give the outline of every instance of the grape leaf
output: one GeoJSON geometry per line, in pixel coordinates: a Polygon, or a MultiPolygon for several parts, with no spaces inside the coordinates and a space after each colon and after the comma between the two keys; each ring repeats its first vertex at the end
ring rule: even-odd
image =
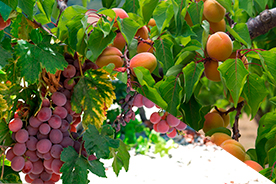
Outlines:
{"type": "Polygon", "coordinates": [[[61,154],[60,158],[64,163],[60,170],[62,173],[61,179],[63,180],[63,183],[70,184],[76,184],[74,183],[83,184],[87,184],[89,183],[88,176],[88,171],[86,170],[90,170],[93,173],[101,177],[106,177],[105,173],[105,169],[103,165],[104,164],[97,160],[89,161],[85,157],[81,156],[77,153],[73,147],[69,146],[69,147],[64,148],[61,154]]]}
{"type": "Polygon", "coordinates": [[[173,9],[173,5],[170,3],[163,1],[159,4],[158,4],[153,13],[153,17],[156,22],[157,30],[158,28],[159,33],[162,33],[165,27],[167,27],[174,14],[173,9]]]}
{"type": "Polygon", "coordinates": [[[8,127],[8,126],[5,121],[1,120],[0,123],[0,144],[5,146],[9,146],[14,142],[9,131],[10,131],[8,127]]]}
{"type": "Polygon", "coordinates": [[[21,8],[23,12],[27,15],[30,20],[32,20],[34,12],[34,6],[36,2],[36,0],[27,0],[29,1],[23,0],[18,0],[18,7],[21,8]]]}
{"type": "Polygon", "coordinates": [[[14,20],[13,18],[13,23],[11,24],[11,28],[12,28],[11,32],[14,37],[20,38],[26,40],[30,39],[30,34],[33,28],[32,26],[28,24],[28,19],[22,14],[18,14],[16,18],[14,20]]]}
{"type": "Polygon", "coordinates": [[[247,76],[249,72],[246,69],[243,63],[240,59],[229,59],[225,61],[218,67],[218,68],[223,78],[226,83],[226,85],[229,90],[234,102],[234,105],[237,106],[238,99],[241,94],[243,87],[245,83],[246,77],[247,76]]]}
{"type": "Polygon", "coordinates": [[[256,74],[251,74],[247,76],[247,80],[244,86],[244,91],[243,89],[244,95],[244,96],[249,107],[250,107],[251,115],[251,120],[254,118],[264,98],[267,96],[268,92],[268,91],[265,85],[265,81],[256,74]]]}
{"type": "Polygon", "coordinates": [[[113,87],[109,77],[109,73],[101,69],[97,70],[90,69],[85,72],[84,76],[80,77],[79,82],[75,85],[71,100],[72,110],[79,114],[82,110],[84,111],[83,118],[83,125],[86,126],[89,124],[93,124],[97,127],[100,128],[103,122],[106,117],[103,109],[104,107],[109,108],[113,102],[116,97],[114,91],[114,87],[113,87]]]}
{"type": "MultiPolygon", "coordinates": [[[[88,128],[84,134],[83,138],[84,142],[85,140],[84,145],[88,154],[90,155],[94,153],[96,153],[96,157],[99,158],[108,158],[110,153],[110,147],[114,148],[118,148],[120,144],[120,142],[119,140],[110,138],[110,134],[107,134],[106,131],[102,131],[101,134],[94,125],[88,125],[88,128]]],[[[107,125],[106,125],[102,127],[109,126],[107,125]]]]}
{"type": "Polygon", "coordinates": [[[114,158],[112,165],[113,169],[113,170],[118,177],[120,170],[124,167],[126,172],[127,172],[129,167],[129,163],[130,155],[127,149],[127,145],[121,140],[120,139],[120,144],[119,148],[113,149],[112,147],[111,151],[114,158]]]}
{"type": "Polygon", "coordinates": [[[2,2],[0,0],[0,9],[1,15],[4,21],[7,21],[8,18],[12,10],[13,9],[2,2]]]}
{"type": "Polygon", "coordinates": [[[20,68],[22,78],[23,77],[25,77],[26,81],[31,82],[29,83],[34,83],[39,79],[39,75],[43,68],[45,68],[47,72],[49,72],[53,74],[58,70],[62,70],[67,67],[68,64],[64,58],[62,54],[60,54],[57,50],[57,46],[55,45],[50,44],[51,38],[51,36],[45,36],[42,41],[38,44],[36,45],[31,44],[24,40],[20,40],[16,43],[18,43],[15,47],[16,54],[20,56],[18,60],[18,65],[20,68]]]}
{"type": "Polygon", "coordinates": [[[184,75],[184,82],[186,97],[186,101],[189,101],[197,85],[204,70],[204,67],[202,62],[198,63],[192,62],[190,63],[184,67],[182,71],[184,75]]]}
{"type": "Polygon", "coordinates": [[[183,96],[182,94],[182,90],[183,90],[178,79],[174,76],[170,76],[163,79],[163,80],[159,82],[161,84],[156,84],[160,87],[158,89],[160,94],[164,100],[168,105],[166,109],[164,109],[174,116],[178,116],[178,112],[179,106],[183,96]]]}
{"type": "Polygon", "coordinates": [[[20,178],[19,172],[14,171],[10,166],[8,166],[4,165],[4,170],[2,167],[3,165],[1,165],[0,168],[1,172],[2,170],[4,171],[3,176],[3,178],[0,178],[0,183],[14,183],[12,184],[18,183],[18,184],[22,183],[21,179],[20,178]]]}
{"type": "Polygon", "coordinates": [[[1,55],[0,60],[0,68],[4,68],[6,65],[7,64],[8,64],[7,60],[12,58],[12,54],[11,52],[6,50],[0,45],[0,51],[1,55]]]}
{"type": "Polygon", "coordinates": [[[11,8],[15,10],[18,4],[18,0],[0,0],[3,2],[7,5],[11,7],[11,8]]]}

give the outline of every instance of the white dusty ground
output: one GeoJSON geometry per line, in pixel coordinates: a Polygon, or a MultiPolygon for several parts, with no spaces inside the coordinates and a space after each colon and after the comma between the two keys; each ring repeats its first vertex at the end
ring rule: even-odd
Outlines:
{"type": "MultiPolygon", "coordinates": [[[[151,184],[164,183],[179,183],[196,184],[200,183],[209,184],[271,184],[272,182],[237,159],[220,148],[212,145],[206,146],[207,145],[196,146],[192,144],[183,146],[181,145],[175,149],[171,149],[168,156],[160,157],[159,154],[138,155],[134,156],[135,154],[134,150],[129,151],[131,155],[129,169],[127,173],[123,168],[118,177],[117,178],[111,167],[112,160],[103,160],[104,165],[106,168],[106,172],[107,178],[101,178],[89,172],[89,179],[91,184],[130,184],[128,183],[136,184],[147,183],[151,184]]],[[[62,184],[60,180],[59,184],[62,184]]]]}

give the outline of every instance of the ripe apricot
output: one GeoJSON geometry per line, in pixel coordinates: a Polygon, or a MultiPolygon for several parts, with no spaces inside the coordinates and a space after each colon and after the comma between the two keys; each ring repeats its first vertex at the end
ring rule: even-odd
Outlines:
{"type": "Polygon", "coordinates": [[[122,51],[126,44],[126,41],[121,32],[118,32],[116,36],[113,41],[113,42],[110,46],[116,47],[117,48],[122,51]]]}
{"type": "Polygon", "coordinates": [[[148,23],[149,24],[147,25],[152,27],[156,26],[156,23],[154,19],[152,18],[151,18],[148,23]]]}
{"type": "Polygon", "coordinates": [[[204,117],[205,119],[203,127],[203,131],[206,133],[212,129],[222,127],[224,126],[224,121],[222,117],[217,113],[212,112],[212,113],[211,112],[207,113],[204,117]]]}
{"type": "Polygon", "coordinates": [[[149,39],[143,41],[139,41],[137,48],[137,52],[139,53],[144,52],[148,52],[153,53],[153,41],[149,39]]]}
{"type": "MultiPolygon", "coordinates": [[[[214,109],[209,112],[214,112],[220,114],[221,118],[222,117],[224,121],[224,127],[227,127],[229,125],[230,121],[230,117],[229,113],[227,114],[221,114],[215,109],[214,109]]],[[[222,112],[226,112],[226,110],[222,108],[218,108],[218,110],[222,112]]]]}
{"type": "Polygon", "coordinates": [[[226,23],[224,19],[220,20],[222,21],[216,22],[209,22],[210,26],[210,33],[213,34],[213,33],[221,31],[221,32],[225,32],[226,30],[226,23]]]}
{"type": "Polygon", "coordinates": [[[148,52],[143,52],[141,53],[140,53],[134,56],[130,61],[130,67],[131,69],[133,74],[135,75],[134,70],[133,72],[133,68],[140,66],[141,66],[149,70],[151,74],[153,72],[157,65],[157,60],[156,58],[152,53],[148,52]]]}
{"type": "Polygon", "coordinates": [[[11,20],[9,19],[5,22],[2,16],[1,15],[0,13],[0,30],[2,30],[9,26],[11,24],[11,20]]]}
{"type": "Polygon", "coordinates": [[[241,55],[239,52],[237,56],[236,53],[237,52],[232,52],[232,53],[229,57],[230,59],[234,59],[238,58],[242,60],[243,64],[244,64],[246,69],[248,69],[248,61],[245,55],[241,55]]]}
{"type": "Polygon", "coordinates": [[[211,22],[217,22],[221,21],[224,17],[226,12],[225,8],[219,4],[216,0],[206,0],[204,3],[203,14],[206,19],[211,22]]]}
{"type": "MultiPolygon", "coordinates": [[[[113,26],[118,28],[117,19],[118,15],[119,17],[119,18],[123,19],[129,17],[127,13],[124,9],[120,8],[112,8],[112,9],[116,14],[115,20],[113,26]]],[[[106,18],[110,21],[114,20],[112,18],[108,17],[106,18]]]]}
{"type": "Polygon", "coordinates": [[[220,147],[234,156],[243,162],[245,161],[245,155],[246,155],[245,151],[243,147],[240,143],[233,139],[231,139],[224,141],[220,146],[220,147]]]}
{"type": "Polygon", "coordinates": [[[205,71],[204,69],[205,76],[209,79],[209,80],[217,82],[221,81],[221,79],[219,71],[217,70],[218,66],[219,66],[218,61],[212,60],[208,60],[210,61],[206,61],[204,64],[205,71]]]}
{"type": "Polygon", "coordinates": [[[244,161],[245,164],[249,166],[253,169],[257,171],[258,172],[259,172],[264,169],[260,164],[255,161],[251,160],[248,160],[244,161]]]}
{"type": "Polygon", "coordinates": [[[220,146],[223,142],[227,140],[232,139],[229,135],[226,134],[221,132],[216,132],[218,133],[214,133],[211,137],[210,140],[218,146],[220,146]]]}
{"type": "Polygon", "coordinates": [[[220,32],[220,31],[213,34],[209,37],[207,41],[206,48],[207,52],[210,57],[220,61],[223,61],[227,59],[231,55],[233,48],[233,44],[231,38],[224,32],[220,32]]]}
{"type": "Polygon", "coordinates": [[[100,68],[107,65],[111,63],[113,63],[115,64],[115,68],[122,67],[124,63],[124,62],[121,56],[123,55],[121,51],[115,47],[107,47],[101,54],[98,58],[97,57],[96,63],[100,68]]]}
{"type": "Polygon", "coordinates": [[[149,36],[148,34],[148,30],[146,26],[142,26],[144,27],[139,28],[136,33],[135,36],[139,37],[145,40],[147,40],[149,36]]]}

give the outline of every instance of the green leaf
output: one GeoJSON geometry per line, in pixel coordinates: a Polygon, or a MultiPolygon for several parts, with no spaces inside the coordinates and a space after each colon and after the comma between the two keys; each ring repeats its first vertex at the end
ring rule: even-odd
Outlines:
{"type": "Polygon", "coordinates": [[[7,110],[8,108],[8,106],[6,100],[2,97],[4,96],[0,94],[0,111],[3,112],[7,110]]]}
{"type": "Polygon", "coordinates": [[[146,68],[139,66],[141,67],[135,67],[134,70],[136,76],[138,80],[140,85],[144,85],[146,84],[150,86],[150,87],[154,87],[155,83],[155,81],[152,76],[150,72],[148,71],[150,70],[144,69],[146,68]]]}
{"type": "Polygon", "coordinates": [[[159,1],[157,0],[145,0],[140,2],[142,2],[142,4],[140,4],[141,10],[141,14],[143,18],[144,22],[144,23],[148,23],[148,22],[152,16],[152,14],[157,5],[159,1]]]}
{"type": "Polygon", "coordinates": [[[244,96],[249,107],[250,107],[251,113],[251,120],[254,118],[263,100],[268,94],[268,90],[267,90],[265,85],[265,81],[256,74],[251,74],[247,76],[247,80],[244,86],[244,96]]]}
{"type": "Polygon", "coordinates": [[[246,69],[243,63],[240,59],[229,59],[225,61],[218,67],[218,68],[225,82],[227,87],[229,90],[234,102],[234,105],[237,106],[237,103],[243,89],[244,83],[245,85],[246,76],[247,76],[249,72],[246,69]]]}
{"type": "MultiPolygon", "coordinates": [[[[1,120],[0,123],[0,144],[5,146],[9,146],[14,142],[9,131],[10,131],[7,124],[6,125],[5,121],[1,120]]],[[[0,108],[3,104],[1,102],[0,108]]],[[[0,96],[1,98],[1,94],[0,96]]]]}
{"type": "Polygon", "coordinates": [[[173,9],[173,5],[167,1],[168,2],[163,1],[159,4],[158,4],[153,13],[153,17],[156,22],[157,30],[158,28],[159,33],[162,33],[165,27],[167,27],[174,14],[173,9]]]}
{"type": "MultiPolygon", "coordinates": [[[[228,25],[226,25],[227,32],[228,30],[230,34],[237,40],[243,44],[247,47],[250,47],[250,45],[248,45],[248,44],[237,32],[228,25]]],[[[243,33],[241,34],[247,38],[247,33],[243,33]]],[[[248,29],[247,30],[248,32],[248,29]]]]}
{"type": "Polygon", "coordinates": [[[99,158],[108,158],[110,153],[110,147],[113,148],[118,148],[120,144],[120,142],[119,140],[110,138],[110,136],[103,134],[105,133],[100,133],[94,125],[88,125],[88,128],[84,134],[83,138],[84,142],[85,140],[84,145],[89,155],[96,153],[96,157],[99,158]]]}
{"type": "Polygon", "coordinates": [[[239,1],[239,8],[245,10],[248,14],[251,18],[252,17],[254,16],[253,13],[253,9],[254,5],[253,0],[242,0],[244,1],[239,1]]]}
{"type": "Polygon", "coordinates": [[[108,9],[111,8],[112,4],[113,4],[114,0],[102,0],[102,6],[108,9]]]}
{"type": "Polygon", "coordinates": [[[166,102],[168,105],[166,109],[169,113],[175,116],[179,115],[178,114],[179,105],[180,105],[183,96],[182,94],[182,90],[183,90],[178,79],[179,78],[177,78],[173,76],[168,76],[170,77],[164,77],[164,79],[158,83],[161,83],[157,85],[160,87],[158,89],[162,97],[166,102]]]}
{"type": "Polygon", "coordinates": [[[2,170],[3,169],[4,173],[3,172],[3,176],[2,180],[0,177],[0,183],[22,183],[22,182],[20,178],[19,172],[13,171],[13,169],[9,166],[4,165],[4,169],[2,167],[2,164],[0,167],[1,172],[2,170]]]}
{"type": "Polygon", "coordinates": [[[176,31],[177,31],[176,35],[183,35],[180,33],[183,28],[183,22],[184,24],[182,13],[186,13],[186,9],[187,5],[188,2],[183,0],[172,0],[173,8],[175,23],[176,31]]]}
{"type": "Polygon", "coordinates": [[[129,167],[129,163],[130,155],[127,149],[127,146],[121,139],[120,142],[119,148],[113,149],[112,148],[112,152],[114,159],[112,164],[113,170],[118,177],[120,171],[121,170],[123,166],[126,172],[127,172],[129,167]]]}
{"type": "Polygon", "coordinates": [[[8,60],[12,58],[12,53],[10,51],[6,50],[0,45],[0,51],[1,55],[0,60],[0,68],[4,68],[8,63],[8,60]]]}
{"type": "Polygon", "coordinates": [[[0,0],[3,2],[7,5],[11,7],[11,8],[15,10],[18,4],[18,0],[0,0]]]}
{"type": "Polygon", "coordinates": [[[89,59],[94,62],[102,52],[107,46],[108,45],[112,42],[116,35],[114,32],[110,32],[110,34],[106,37],[104,37],[104,33],[98,28],[96,26],[91,34],[90,34],[88,42],[88,50],[89,48],[92,53],[92,55],[89,59]]]}
{"type": "Polygon", "coordinates": [[[218,0],[216,1],[220,3],[218,4],[220,4],[225,8],[227,12],[230,12],[233,16],[234,13],[232,9],[232,0],[218,0]]]}
{"type": "Polygon", "coordinates": [[[36,2],[36,0],[18,0],[18,7],[22,9],[22,11],[26,14],[28,18],[32,20],[34,12],[34,6],[36,2]]]}
{"type": "Polygon", "coordinates": [[[269,167],[273,167],[275,162],[276,162],[276,147],[273,148],[268,151],[268,159],[269,167]]]}
{"type": "Polygon", "coordinates": [[[264,69],[269,71],[268,72],[271,74],[272,78],[273,76],[273,81],[275,85],[276,83],[276,65],[275,61],[276,57],[276,50],[274,49],[272,49],[268,51],[261,51],[259,52],[261,57],[261,60],[263,60],[266,66],[264,66],[264,69]]]}
{"type": "Polygon", "coordinates": [[[255,0],[256,4],[257,2],[258,4],[261,8],[262,9],[264,10],[266,6],[267,5],[269,0],[255,0]]]}
{"type": "Polygon", "coordinates": [[[51,17],[53,9],[54,3],[55,5],[55,0],[46,0],[48,1],[42,0],[38,0],[37,5],[41,12],[46,16],[49,21],[51,21],[51,17]]]}
{"type": "Polygon", "coordinates": [[[126,0],[123,6],[121,7],[127,12],[137,13],[137,11],[138,11],[140,7],[139,0],[126,0]]]}
{"type": "Polygon", "coordinates": [[[42,40],[42,36],[39,29],[33,29],[30,35],[31,40],[36,44],[39,44],[42,40]]]}
{"type": "Polygon", "coordinates": [[[9,6],[0,1],[0,9],[1,15],[4,21],[7,21],[8,18],[12,10],[13,9],[9,6]]]}
{"type": "Polygon", "coordinates": [[[212,129],[205,133],[205,136],[211,136],[215,133],[220,132],[224,133],[230,136],[231,136],[231,131],[227,128],[223,127],[220,127],[212,129]]]}
{"type": "Polygon", "coordinates": [[[133,19],[129,18],[119,19],[118,17],[117,21],[118,19],[118,24],[122,34],[124,37],[129,46],[132,41],[137,31],[141,26],[135,21],[133,19]]]}
{"type": "Polygon", "coordinates": [[[60,170],[62,173],[61,179],[63,180],[63,183],[71,184],[76,183],[83,184],[87,184],[89,183],[88,176],[88,171],[86,170],[90,170],[93,173],[101,177],[106,177],[105,173],[105,169],[102,163],[97,160],[89,161],[85,158],[77,153],[73,147],[69,146],[69,147],[64,148],[61,154],[60,158],[64,163],[60,170]]]}
{"type": "Polygon", "coordinates": [[[202,19],[203,11],[203,1],[199,1],[198,3],[194,2],[192,2],[188,8],[189,9],[187,9],[192,21],[193,25],[200,24],[202,19]]]}
{"type": "Polygon", "coordinates": [[[163,65],[163,72],[166,73],[170,67],[172,67],[174,64],[173,54],[172,52],[173,42],[166,36],[162,36],[162,37],[154,42],[154,45],[156,49],[156,53],[155,56],[156,56],[158,61],[160,61],[163,65]]]}
{"type": "Polygon", "coordinates": [[[189,101],[199,81],[204,70],[204,66],[202,62],[198,63],[192,62],[191,63],[184,67],[182,71],[184,76],[184,82],[186,98],[185,101],[189,101]]]}
{"type": "Polygon", "coordinates": [[[251,40],[247,25],[244,23],[238,23],[234,26],[233,30],[246,42],[248,48],[251,47],[251,40]]]}
{"type": "Polygon", "coordinates": [[[23,77],[25,77],[26,81],[30,82],[31,84],[36,82],[39,78],[39,75],[42,70],[42,68],[45,68],[47,72],[51,72],[49,73],[54,74],[59,70],[62,70],[67,67],[68,64],[64,58],[62,54],[60,54],[57,50],[57,45],[53,45],[50,43],[51,39],[51,36],[45,36],[42,41],[42,42],[36,45],[31,44],[26,41],[22,40],[19,40],[17,45],[15,46],[16,54],[20,56],[18,60],[18,65],[20,68],[22,78],[23,77]]]}
{"type": "Polygon", "coordinates": [[[71,101],[72,109],[77,113],[84,111],[82,124],[86,127],[90,124],[94,124],[98,129],[102,124],[105,118],[104,109],[103,111],[104,104],[108,109],[114,101],[115,97],[114,88],[109,78],[109,73],[101,69],[97,70],[90,69],[85,72],[84,76],[81,77],[79,81],[74,87],[74,91],[72,95],[71,101]]]}

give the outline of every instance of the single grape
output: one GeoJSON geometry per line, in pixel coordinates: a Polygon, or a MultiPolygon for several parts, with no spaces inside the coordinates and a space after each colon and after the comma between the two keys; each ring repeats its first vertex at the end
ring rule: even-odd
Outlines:
{"type": "Polygon", "coordinates": [[[61,145],[57,144],[55,145],[53,145],[50,152],[52,156],[52,157],[57,159],[60,158],[60,155],[63,149],[63,147],[61,145]]]}
{"type": "Polygon", "coordinates": [[[48,160],[52,158],[52,156],[50,152],[46,152],[48,153],[43,154],[43,158],[44,160],[48,160]]]}
{"type": "Polygon", "coordinates": [[[43,156],[42,152],[41,154],[37,149],[36,154],[38,157],[38,158],[43,159],[44,159],[43,156]]]}
{"type": "Polygon", "coordinates": [[[73,116],[69,114],[68,114],[66,118],[66,120],[67,120],[69,124],[73,121],[73,116]]]}
{"type": "Polygon", "coordinates": [[[66,109],[66,108],[60,106],[56,106],[54,110],[53,109],[53,114],[57,115],[62,119],[66,118],[68,114],[67,110],[66,109]]]}
{"type": "Polygon", "coordinates": [[[162,133],[166,133],[169,129],[169,126],[166,120],[161,120],[157,125],[157,127],[156,127],[158,131],[158,132],[162,133]]]}
{"type": "Polygon", "coordinates": [[[66,89],[71,90],[72,90],[76,83],[74,79],[68,79],[64,80],[64,83],[63,84],[66,89]]]}
{"type": "Polygon", "coordinates": [[[28,159],[25,163],[24,167],[23,167],[22,171],[24,174],[28,174],[31,173],[32,169],[33,169],[33,165],[31,161],[29,160],[28,159]]]}
{"type": "MultiPolygon", "coordinates": [[[[61,92],[66,96],[67,100],[66,104],[68,101],[68,100],[72,99],[71,98],[71,91],[67,89],[62,89],[62,91],[61,92]]],[[[64,104],[64,106],[65,106],[65,105],[64,104]]]]}
{"type": "Polygon", "coordinates": [[[38,128],[35,128],[29,125],[28,124],[27,129],[29,136],[33,136],[37,134],[38,132],[38,128]]]}
{"type": "Polygon", "coordinates": [[[157,125],[158,123],[154,124],[153,125],[153,129],[157,132],[158,132],[157,125]]]}
{"type": "Polygon", "coordinates": [[[154,124],[158,123],[161,119],[161,117],[158,112],[153,112],[150,117],[150,121],[154,124]]]}
{"type": "Polygon", "coordinates": [[[31,173],[35,174],[39,174],[43,172],[44,168],[43,164],[41,159],[35,162],[33,162],[33,169],[31,173]]]}
{"type": "Polygon", "coordinates": [[[13,147],[13,153],[18,156],[23,155],[26,151],[26,147],[25,143],[16,143],[13,147]]]}
{"type": "Polygon", "coordinates": [[[178,130],[182,130],[186,129],[187,126],[184,122],[180,121],[179,126],[178,124],[175,128],[178,130]]]}
{"type": "Polygon", "coordinates": [[[43,180],[39,178],[36,179],[35,178],[31,184],[44,184],[43,180]]]}
{"type": "Polygon", "coordinates": [[[168,126],[175,127],[178,125],[179,125],[180,121],[180,120],[171,114],[168,114],[167,116],[167,120],[166,118],[168,124],[170,125],[168,126]]]}
{"type": "Polygon", "coordinates": [[[43,163],[44,167],[49,170],[51,170],[51,164],[54,158],[52,156],[52,158],[48,160],[44,160],[43,163]]]}
{"type": "Polygon", "coordinates": [[[33,182],[33,179],[30,178],[29,174],[26,174],[25,176],[25,180],[28,184],[29,183],[33,182]]]}
{"type": "Polygon", "coordinates": [[[51,127],[55,129],[59,128],[61,125],[62,121],[60,117],[56,115],[53,115],[49,120],[48,122],[51,127]]]}
{"type": "Polygon", "coordinates": [[[70,115],[76,114],[74,113],[76,112],[71,109],[71,105],[70,101],[67,101],[65,105],[64,106],[64,107],[70,115]]]}
{"type": "MultiPolygon", "coordinates": [[[[50,169],[45,168],[45,171],[50,174],[53,174],[53,171],[50,169]]],[[[52,157],[52,159],[53,159],[53,158],[52,157]]]]}
{"type": "Polygon", "coordinates": [[[51,144],[50,140],[46,139],[41,139],[43,140],[39,140],[37,143],[36,147],[39,152],[43,154],[49,152],[52,146],[52,142],[51,144]]]}
{"type": "Polygon", "coordinates": [[[74,141],[69,137],[64,137],[60,144],[64,147],[63,148],[70,146],[72,146],[73,148],[74,144],[74,141]]]}
{"type": "Polygon", "coordinates": [[[59,128],[61,132],[63,132],[68,131],[68,130],[70,126],[70,124],[68,123],[69,122],[63,119],[62,122],[61,127],[59,128]]]}
{"type": "Polygon", "coordinates": [[[65,105],[66,101],[67,103],[67,99],[66,97],[63,93],[59,92],[54,92],[51,97],[51,99],[53,103],[54,104],[58,106],[62,106],[65,105]]]}
{"type": "Polygon", "coordinates": [[[31,162],[35,162],[39,160],[39,158],[36,153],[36,151],[33,151],[27,150],[25,153],[26,158],[30,160],[31,162]]]}
{"type": "Polygon", "coordinates": [[[155,104],[147,98],[143,96],[142,101],[143,105],[148,108],[151,108],[155,106],[155,104]]]}
{"type": "Polygon", "coordinates": [[[60,143],[63,139],[63,133],[58,129],[52,129],[49,135],[49,138],[51,142],[55,144],[60,143]]]}
{"type": "Polygon", "coordinates": [[[41,134],[39,131],[37,134],[37,139],[39,140],[44,139],[48,139],[49,138],[49,134],[43,135],[45,134],[41,134]]]}
{"type": "MultiPolygon", "coordinates": [[[[64,133],[63,131],[63,139],[65,137],[69,137],[70,136],[69,131],[65,131],[64,133]]],[[[70,131],[70,126],[69,129],[70,131]]]]}
{"type": "Polygon", "coordinates": [[[51,128],[48,123],[42,123],[39,127],[39,131],[40,133],[45,135],[49,134],[49,133],[51,130],[51,128]]]}
{"type": "Polygon", "coordinates": [[[51,180],[48,181],[44,181],[44,184],[54,184],[56,183],[51,180]]]}
{"type": "Polygon", "coordinates": [[[37,117],[31,116],[29,120],[29,124],[34,128],[37,128],[41,125],[42,121],[40,121],[37,117]]]}
{"type": "Polygon", "coordinates": [[[54,182],[58,182],[60,179],[60,175],[59,174],[53,173],[51,179],[50,180],[54,182]]]}
{"type": "Polygon", "coordinates": [[[175,128],[173,128],[173,130],[169,133],[167,133],[167,136],[170,138],[174,138],[177,134],[177,132],[175,128]]]}
{"type": "Polygon", "coordinates": [[[133,106],[140,107],[144,106],[143,105],[143,101],[141,100],[143,100],[143,96],[141,94],[137,94],[134,98],[133,102],[133,106]]]}
{"type": "Polygon", "coordinates": [[[31,179],[33,180],[39,178],[39,174],[34,174],[31,172],[32,173],[28,174],[31,179]]]}
{"type": "Polygon", "coordinates": [[[52,112],[50,108],[48,107],[42,107],[38,113],[37,115],[37,119],[41,121],[42,122],[48,121],[51,117],[52,116],[52,112]]]}
{"type": "Polygon", "coordinates": [[[69,64],[68,63],[67,69],[66,67],[62,73],[65,78],[70,78],[74,77],[76,73],[76,69],[73,65],[69,64]]]}
{"type": "Polygon", "coordinates": [[[74,146],[73,146],[76,152],[79,153],[79,151],[81,147],[81,145],[79,141],[74,141],[74,146]]]}
{"type": "Polygon", "coordinates": [[[42,107],[50,107],[50,102],[48,98],[43,98],[42,103],[42,107]]]}
{"type": "Polygon", "coordinates": [[[10,148],[6,153],[6,159],[10,161],[16,156],[13,152],[13,148],[10,148]]]}
{"type": "Polygon", "coordinates": [[[27,150],[34,151],[36,150],[36,144],[38,141],[36,137],[32,136],[31,135],[26,143],[26,147],[29,149],[27,150]]]}
{"type": "Polygon", "coordinates": [[[63,162],[59,159],[54,159],[51,164],[51,169],[52,169],[54,173],[59,174],[61,174],[60,170],[63,164],[63,162]]]}
{"type": "Polygon", "coordinates": [[[16,156],[12,159],[11,163],[11,167],[14,171],[18,172],[22,170],[24,167],[25,163],[25,159],[21,156],[16,156]]]}
{"type": "Polygon", "coordinates": [[[97,157],[93,154],[88,156],[88,161],[92,161],[97,159],[97,157]]]}
{"type": "Polygon", "coordinates": [[[40,178],[44,181],[49,181],[51,179],[52,175],[53,174],[50,174],[45,171],[40,174],[40,178]]]}
{"type": "Polygon", "coordinates": [[[22,128],[23,124],[22,120],[18,118],[15,118],[10,121],[8,126],[11,131],[13,132],[17,132],[18,131],[22,128]]]}

